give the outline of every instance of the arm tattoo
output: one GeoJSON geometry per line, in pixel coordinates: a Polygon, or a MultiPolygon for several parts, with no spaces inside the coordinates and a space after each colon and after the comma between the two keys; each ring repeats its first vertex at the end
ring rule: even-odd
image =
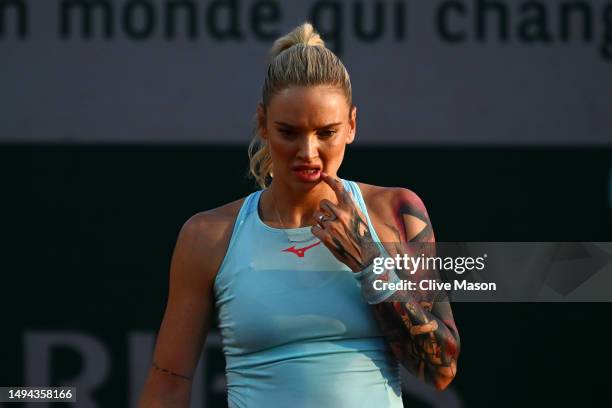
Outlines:
{"type": "Polygon", "coordinates": [[[359,214],[356,208],[353,208],[353,212],[351,216],[351,232],[358,247],[362,248],[364,253],[362,255],[360,269],[363,269],[373,262],[374,258],[380,255],[380,253],[377,248],[372,237],[370,230],[367,224],[359,214]]]}
{"type": "MultiPolygon", "coordinates": [[[[459,336],[445,292],[411,292],[406,300],[406,293],[400,296],[393,295],[388,301],[372,305],[375,316],[392,350],[401,363],[416,376],[440,389],[445,388],[452,380],[456,373],[460,344],[459,336]]],[[[394,233],[403,242],[418,242],[429,243],[432,248],[435,240],[426,210],[418,197],[406,196],[394,208],[395,222],[394,233]]],[[[419,279],[436,278],[433,276],[420,276],[419,279]]]]}
{"type": "Polygon", "coordinates": [[[332,240],[335,245],[337,251],[339,255],[346,259],[350,259],[351,260],[356,264],[360,264],[359,260],[352,254],[348,251],[347,251],[342,243],[338,238],[334,237],[333,236],[332,240]]]}
{"type": "Polygon", "coordinates": [[[175,373],[167,369],[161,367],[156,364],[157,363],[153,361],[152,364],[153,367],[157,370],[166,374],[180,378],[186,380],[190,380],[193,378],[186,376],[182,375],[177,373],[175,373]]]}
{"type": "MultiPolygon", "coordinates": [[[[347,242],[343,242],[339,239],[335,237],[331,239],[339,256],[345,259],[358,270],[362,270],[373,262],[374,258],[381,255],[373,239],[367,223],[359,213],[356,205],[353,205],[349,216],[347,229],[345,230],[345,234],[348,238],[347,242]]],[[[343,194],[346,202],[353,202],[346,190],[343,194]]]]}

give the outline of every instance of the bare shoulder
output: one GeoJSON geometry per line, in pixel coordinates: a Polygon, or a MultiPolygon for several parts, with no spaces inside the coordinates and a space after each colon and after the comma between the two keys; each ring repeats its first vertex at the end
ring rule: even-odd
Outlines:
{"type": "Polygon", "coordinates": [[[425,207],[423,202],[419,196],[413,191],[409,189],[401,187],[388,187],[380,186],[358,182],[360,188],[368,209],[381,214],[388,213],[396,213],[403,207],[410,206],[425,212],[425,207]]]}
{"type": "Polygon", "coordinates": [[[425,205],[419,196],[412,190],[401,187],[384,187],[358,182],[372,222],[381,240],[389,242],[396,241],[410,241],[416,239],[433,239],[433,233],[425,205]]]}
{"type": "Polygon", "coordinates": [[[158,401],[173,401],[172,406],[188,406],[192,383],[178,377],[192,377],[213,319],[214,299],[214,281],[220,264],[225,255],[227,243],[230,238],[234,221],[244,199],[240,199],[220,207],[193,215],[182,226],[175,245],[170,266],[170,280],[167,305],[158,335],[153,359],[162,369],[150,369],[139,407],[159,406],[158,401]],[[167,375],[171,372],[178,375],[167,375]]]}
{"type": "Polygon", "coordinates": [[[185,222],[182,227],[177,242],[177,246],[189,252],[191,256],[199,258],[199,263],[204,271],[204,277],[209,278],[206,280],[214,280],[222,261],[225,256],[236,218],[245,198],[242,198],[212,209],[196,213],[185,222]]]}
{"type": "Polygon", "coordinates": [[[227,229],[232,230],[234,222],[245,198],[239,199],[218,207],[197,213],[190,217],[185,223],[183,228],[187,228],[204,237],[215,241],[227,234],[227,229]]]}

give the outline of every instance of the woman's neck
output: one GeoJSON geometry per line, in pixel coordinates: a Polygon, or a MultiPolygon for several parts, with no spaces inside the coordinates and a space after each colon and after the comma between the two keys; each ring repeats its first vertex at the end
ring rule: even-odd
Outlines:
{"type": "Polygon", "coordinates": [[[315,225],[314,215],[316,211],[320,210],[320,205],[321,200],[326,199],[336,204],[337,200],[336,196],[332,189],[324,182],[320,182],[312,189],[305,191],[295,191],[277,180],[276,184],[273,180],[270,186],[263,194],[262,201],[262,215],[265,221],[272,222],[280,228],[296,228],[315,225]]]}

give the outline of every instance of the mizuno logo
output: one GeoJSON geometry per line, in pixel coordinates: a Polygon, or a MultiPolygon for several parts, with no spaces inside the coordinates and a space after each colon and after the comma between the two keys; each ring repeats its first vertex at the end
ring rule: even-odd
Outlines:
{"type": "Polygon", "coordinates": [[[309,246],[301,248],[296,248],[295,245],[292,246],[288,248],[282,250],[282,252],[290,252],[296,254],[299,258],[304,257],[305,252],[310,249],[320,244],[322,242],[320,241],[317,242],[309,246]]]}

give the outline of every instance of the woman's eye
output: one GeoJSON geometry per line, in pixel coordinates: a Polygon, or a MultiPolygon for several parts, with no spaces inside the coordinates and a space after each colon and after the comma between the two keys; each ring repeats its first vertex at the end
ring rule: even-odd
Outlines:
{"type": "Polygon", "coordinates": [[[279,133],[282,135],[286,137],[290,137],[294,135],[293,131],[285,129],[279,129],[279,133]]]}
{"type": "Polygon", "coordinates": [[[330,137],[332,136],[337,132],[333,130],[327,130],[319,132],[319,135],[323,137],[330,137]]]}

